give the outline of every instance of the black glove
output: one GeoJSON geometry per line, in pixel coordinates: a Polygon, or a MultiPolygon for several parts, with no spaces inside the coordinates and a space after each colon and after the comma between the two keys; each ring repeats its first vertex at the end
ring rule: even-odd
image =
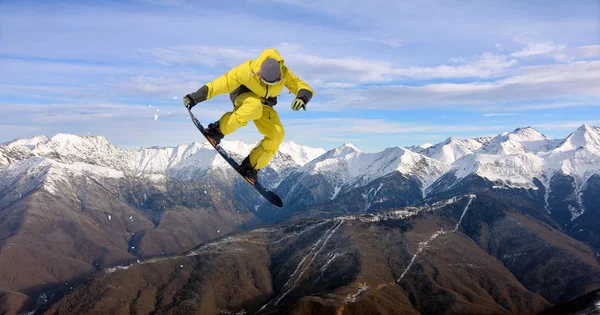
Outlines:
{"type": "Polygon", "coordinates": [[[196,104],[196,103],[188,93],[183,99],[184,106],[189,110],[191,110],[196,104]]]}
{"type": "Polygon", "coordinates": [[[203,101],[207,100],[209,89],[207,85],[204,85],[197,91],[193,93],[186,95],[183,99],[184,106],[189,110],[191,110],[194,106],[203,101]]]}

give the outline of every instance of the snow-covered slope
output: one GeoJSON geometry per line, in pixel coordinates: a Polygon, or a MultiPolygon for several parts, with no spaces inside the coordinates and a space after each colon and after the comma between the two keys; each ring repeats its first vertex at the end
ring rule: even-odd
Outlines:
{"type": "Polygon", "coordinates": [[[504,133],[494,138],[480,149],[455,161],[453,167],[456,175],[459,179],[471,174],[476,174],[493,181],[497,181],[512,186],[535,188],[533,181],[534,177],[546,184],[555,173],[574,176],[577,182],[583,183],[594,174],[600,173],[600,128],[583,125],[563,140],[555,140],[548,138],[532,128],[520,128],[510,133],[504,133]]]}
{"type": "MultiPolygon", "coordinates": [[[[155,147],[133,150],[127,150],[119,148],[110,143],[106,138],[98,136],[87,136],[83,137],[67,134],[58,134],[51,138],[40,136],[28,139],[18,139],[0,146],[0,167],[10,165],[16,162],[38,157],[47,163],[76,166],[81,169],[85,164],[89,168],[101,168],[131,176],[148,176],[152,178],[162,178],[169,177],[185,180],[195,180],[210,172],[216,176],[230,176],[233,172],[229,165],[224,161],[208,143],[199,143],[183,144],[176,147],[155,147]]],[[[265,173],[272,177],[271,184],[277,184],[294,168],[304,164],[325,151],[292,143],[283,143],[281,152],[276,155],[265,173]]],[[[257,143],[251,144],[246,144],[240,141],[223,141],[222,146],[239,160],[247,156],[257,143]]]]}
{"type": "Polygon", "coordinates": [[[29,149],[33,149],[36,146],[41,143],[46,143],[51,140],[48,137],[44,136],[35,136],[37,137],[20,139],[13,140],[13,141],[6,144],[6,146],[10,148],[18,146],[25,146],[29,148],[29,149]]]}
{"type": "Polygon", "coordinates": [[[558,152],[562,152],[576,150],[583,148],[596,154],[600,154],[600,128],[598,127],[586,125],[582,125],[572,133],[563,141],[559,145],[554,151],[558,152]]]}
{"type": "Polygon", "coordinates": [[[413,176],[419,179],[423,189],[427,187],[450,168],[448,164],[438,161],[400,147],[392,147],[378,153],[363,153],[351,144],[346,144],[327,152],[296,171],[310,175],[318,174],[325,178],[330,184],[334,186],[337,192],[343,192],[358,187],[363,186],[376,179],[397,171],[405,175],[413,176]]]}
{"type": "MultiPolygon", "coordinates": [[[[260,174],[268,186],[275,187],[286,181],[286,187],[281,188],[292,198],[298,193],[307,193],[295,190],[308,187],[322,198],[334,200],[338,196],[396,172],[416,180],[412,185],[421,189],[424,195],[428,188],[454,185],[470,175],[474,174],[492,181],[494,188],[516,188],[539,189],[538,179],[545,187],[548,195],[555,175],[572,176],[577,199],[588,180],[595,174],[600,174],[600,128],[583,125],[565,139],[550,139],[531,127],[521,128],[492,137],[465,139],[450,138],[433,146],[427,145],[411,148],[419,153],[401,147],[391,147],[376,153],[365,153],[348,143],[327,152],[289,142],[283,144],[271,163],[260,174]],[[450,173],[455,178],[446,184],[431,186],[435,181],[442,177],[447,180],[450,173]]],[[[188,181],[198,180],[208,174],[227,179],[235,174],[207,143],[182,144],[176,147],[156,147],[134,150],[119,149],[103,137],[81,137],[64,134],[59,134],[51,138],[41,136],[28,139],[19,139],[4,145],[0,145],[0,170],[6,178],[6,173],[17,161],[52,161],[53,169],[60,169],[55,165],[88,165],[88,169],[107,170],[128,176],[147,176],[155,179],[173,178],[188,181]]],[[[224,141],[222,146],[240,160],[246,156],[257,143],[247,144],[237,141],[224,141]]]]}
{"type": "Polygon", "coordinates": [[[538,131],[530,127],[519,128],[512,132],[503,133],[493,139],[483,147],[475,152],[480,153],[500,155],[505,155],[525,153],[531,153],[546,152],[555,148],[558,142],[545,136],[538,131]]]}
{"type": "MultiPolygon", "coordinates": [[[[444,176],[439,182],[432,186],[437,190],[449,189],[470,175],[474,174],[493,182],[493,188],[512,188],[539,189],[539,182],[544,186],[546,207],[548,213],[560,206],[549,203],[562,203],[562,207],[572,214],[571,221],[585,212],[582,196],[589,179],[596,174],[600,174],[600,128],[586,125],[582,125],[565,139],[551,139],[543,135],[533,128],[519,128],[512,132],[503,133],[492,139],[485,145],[469,154],[463,156],[452,163],[452,168],[449,173],[455,176],[444,176]]],[[[441,160],[448,160],[448,155],[437,156],[441,160]]],[[[432,147],[447,147],[448,143],[432,147]]]]}
{"type": "Polygon", "coordinates": [[[464,178],[471,174],[476,174],[491,181],[498,183],[497,188],[525,188],[538,189],[532,180],[535,178],[541,179],[544,173],[545,162],[541,157],[528,153],[507,155],[473,154],[467,155],[452,164],[457,180],[464,178]]]}
{"type": "Polygon", "coordinates": [[[62,184],[71,185],[71,179],[83,176],[92,178],[98,182],[102,182],[108,179],[118,179],[125,175],[121,172],[110,168],[78,162],[70,164],[62,163],[48,158],[40,157],[36,157],[17,161],[0,170],[0,209],[36,189],[41,188],[52,194],[56,194],[56,187],[62,184]]]}
{"type": "Polygon", "coordinates": [[[302,166],[318,157],[319,156],[325,153],[325,150],[320,148],[313,148],[305,146],[300,145],[290,141],[291,142],[285,142],[279,147],[279,152],[284,153],[290,156],[298,165],[302,166]]]}
{"type": "Polygon", "coordinates": [[[587,125],[583,125],[573,132],[564,140],[560,144],[557,148],[542,156],[547,160],[548,173],[555,172],[566,175],[570,175],[574,177],[580,189],[592,175],[600,173],[600,128],[587,125]]]}
{"type": "Polygon", "coordinates": [[[424,148],[418,152],[424,155],[442,162],[450,164],[462,157],[466,155],[471,154],[480,149],[493,138],[486,137],[462,140],[452,137],[441,143],[434,145],[430,145],[426,148],[424,148]]]}
{"type": "MultiPolygon", "coordinates": [[[[194,159],[196,163],[201,160],[205,162],[208,155],[216,156],[215,152],[208,143],[197,143],[185,144],[175,147],[157,147],[135,150],[126,150],[118,148],[110,143],[105,137],[91,136],[82,137],[66,134],[58,134],[51,138],[43,136],[26,139],[19,139],[4,145],[5,150],[28,149],[36,156],[53,157],[67,162],[84,161],[128,172],[132,171],[137,174],[156,173],[166,173],[171,168],[180,164],[185,160],[201,152],[202,157],[194,159]],[[211,154],[202,154],[207,150],[211,154]]],[[[299,164],[304,164],[315,157],[323,153],[324,149],[316,149],[292,143],[283,143],[281,151],[287,154],[299,164]]],[[[246,144],[240,141],[223,141],[222,146],[228,151],[236,154],[240,157],[246,156],[256,144],[246,144]]]]}

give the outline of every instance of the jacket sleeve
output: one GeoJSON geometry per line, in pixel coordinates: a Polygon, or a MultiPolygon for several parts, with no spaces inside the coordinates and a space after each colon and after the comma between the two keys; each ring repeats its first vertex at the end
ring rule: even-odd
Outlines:
{"type": "Polygon", "coordinates": [[[208,87],[208,91],[207,100],[211,99],[218,95],[226,93],[230,93],[240,86],[240,78],[243,74],[243,70],[244,64],[239,66],[232,69],[223,75],[210,82],[206,84],[208,87]]]}
{"type": "Polygon", "coordinates": [[[286,87],[294,94],[299,98],[303,99],[306,104],[312,97],[314,92],[309,85],[294,74],[286,67],[284,76],[285,82],[286,87]]]}

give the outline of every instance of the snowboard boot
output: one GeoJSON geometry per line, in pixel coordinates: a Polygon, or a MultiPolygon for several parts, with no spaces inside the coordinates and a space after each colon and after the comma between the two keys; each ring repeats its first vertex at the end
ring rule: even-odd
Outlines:
{"type": "Polygon", "coordinates": [[[219,121],[215,121],[217,122],[212,123],[211,122],[205,130],[206,131],[206,135],[209,141],[213,146],[217,146],[223,138],[224,136],[220,130],[220,126],[219,121]]]}
{"type": "Polygon", "coordinates": [[[257,170],[250,164],[249,156],[244,159],[239,167],[238,166],[238,171],[250,184],[254,185],[258,180],[258,170],[257,170]]]}

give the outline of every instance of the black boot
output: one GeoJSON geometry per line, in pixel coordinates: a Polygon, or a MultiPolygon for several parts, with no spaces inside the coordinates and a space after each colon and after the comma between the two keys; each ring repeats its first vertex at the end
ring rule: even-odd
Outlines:
{"type": "Polygon", "coordinates": [[[240,165],[237,170],[242,174],[250,184],[254,185],[258,180],[258,170],[257,170],[250,164],[249,156],[244,159],[240,165]]]}
{"type": "Polygon", "coordinates": [[[213,146],[217,146],[223,138],[224,136],[220,130],[220,125],[219,121],[215,121],[217,122],[212,123],[211,122],[205,130],[207,134],[208,139],[211,143],[213,146]]]}

